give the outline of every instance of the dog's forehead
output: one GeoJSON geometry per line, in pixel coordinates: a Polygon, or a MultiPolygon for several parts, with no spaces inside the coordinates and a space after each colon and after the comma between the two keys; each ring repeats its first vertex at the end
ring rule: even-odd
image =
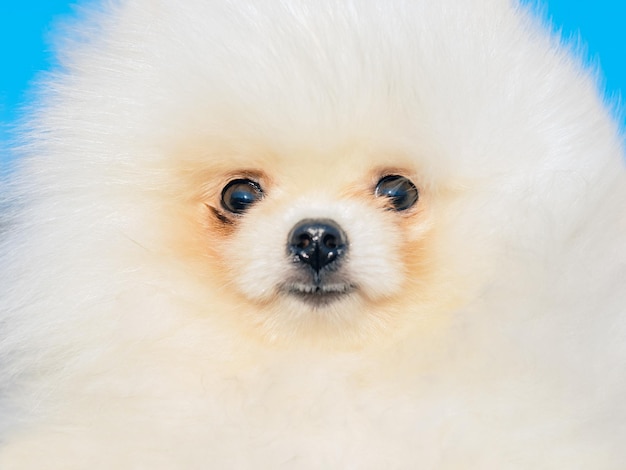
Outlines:
{"type": "MultiPolygon", "coordinates": [[[[229,153],[226,166],[222,161],[213,174],[220,173],[230,176],[257,175],[268,182],[281,186],[286,190],[300,192],[321,187],[348,190],[355,186],[369,185],[373,179],[385,173],[396,172],[411,175],[415,170],[415,160],[412,156],[387,147],[364,146],[354,143],[321,146],[293,145],[272,147],[268,145],[249,146],[229,153]]],[[[213,156],[208,156],[207,163],[211,163],[213,156]]]]}

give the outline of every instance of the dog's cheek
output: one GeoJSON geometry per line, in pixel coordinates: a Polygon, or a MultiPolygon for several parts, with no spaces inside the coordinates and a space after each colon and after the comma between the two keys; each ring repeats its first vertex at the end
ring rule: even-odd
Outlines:
{"type": "Polygon", "coordinates": [[[347,224],[347,229],[350,239],[350,249],[347,266],[348,275],[359,288],[360,292],[367,297],[373,299],[390,296],[401,290],[406,275],[406,271],[403,260],[403,237],[393,222],[382,217],[377,217],[376,212],[356,217],[347,224]]]}
{"type": "Polygon", "coordinates": [[[273,217],[262,217],[257,214],[246,214],[239,222],[231,234],[224,239],[223,247],[220,251],[221,264],[224,268],[224,274],[228,279],[228,286],[235,289],[249,299],[256,301],[265,301],[271,299],[275,294],[275,290],[289,268],[285,247],[285,234],[287,229],[281,226],[280,221],[273,217]]]}

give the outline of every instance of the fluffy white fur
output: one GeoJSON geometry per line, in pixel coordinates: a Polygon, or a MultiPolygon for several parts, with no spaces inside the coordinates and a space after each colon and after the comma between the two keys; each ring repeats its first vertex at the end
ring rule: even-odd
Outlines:
{"type": "Polygon", "coordinates": [[[626,461],[626,181],[620,137],[589,73],[523,9],[507,0],[135,0],[107,3],[74,28],[62,49],[60,70],[43,81],[40,102],[24,132],[23,159],[3,193],[8,195],[0,252],[0,469],[414,468],[427,469],[621,469],[626,461]],[[278,288],[296,269],[285,253],[286,236],[297,221],[313,217],[332,218],[344,228],[351,246],[342,274],[359,288],[328,305],[310,305],[278,288]],[[233,177],[253,174],[266,196],[229,224],[215,216],[222,188],[233,177]],[[393,212],[372,192],[379,177],[390,172],[409,176],[421,192],[417,205],[406,212],[393,212]]]}

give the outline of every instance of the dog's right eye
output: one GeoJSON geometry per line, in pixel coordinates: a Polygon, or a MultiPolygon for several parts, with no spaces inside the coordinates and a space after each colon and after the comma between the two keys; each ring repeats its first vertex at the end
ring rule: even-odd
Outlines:
{"type": "Polygon", "coordinates": [[[249,179],[236,179],[229,182],[222,191],[221,196],[221,202],[223,207],[230,212],[236,214],[240,214],[244,212],[253,204],[263,197],[263,190],[257,182],[249,179]]]}

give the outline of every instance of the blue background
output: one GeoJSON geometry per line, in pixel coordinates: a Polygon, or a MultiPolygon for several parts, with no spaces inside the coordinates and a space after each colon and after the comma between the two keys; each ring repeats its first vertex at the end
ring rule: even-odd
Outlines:
{"type": "MultiPolygon", "coordinates": [[[[6,145],[8,137],[7,129],[19,114],[19,106],[25,102],[29,84],[38,71],[48,69],[53,63],[51,48],[51,38],[56,24],[72,12],[71,2],[67,0],[0,0],[0,148],[6,145]]],[[[538,4],[557,28],[562,30],[566,38],[581,38],[586,50],[588,61],[601,67],[606,95],[611,99],[621,97],[626,88],[626,0],[538,0],[538,4]]],[[[7,158],[6,152],[0,152],[0,161],[7,158]]],[[[626,118],[622,113],[622,122],[626,123],[626,118]]]]}

